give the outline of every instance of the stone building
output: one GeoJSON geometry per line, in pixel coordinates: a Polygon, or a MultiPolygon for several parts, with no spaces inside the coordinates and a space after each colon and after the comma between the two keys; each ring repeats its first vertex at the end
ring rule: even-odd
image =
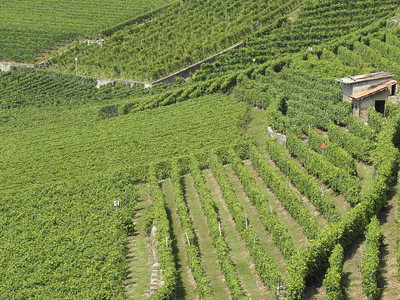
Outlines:
{"type": "Polygon", "coordinates": [[[368,118],[367,111],[369,107],[374,107],[375,110],[383,114],[385,113],[385,102],[388,97],[395,94],[396,90],[397,81],[393,79],[394,74],[387,72],[375,72],[366,74],[336,79],[339,82],[343,84],[343,101],[347,102],[352,104],[353,111],[353,115],[359,118],[360,121],[367,122],[368,118]]]}

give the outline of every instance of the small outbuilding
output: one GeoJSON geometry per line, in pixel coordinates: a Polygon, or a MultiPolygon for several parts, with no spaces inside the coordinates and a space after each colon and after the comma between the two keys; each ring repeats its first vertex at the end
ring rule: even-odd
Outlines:
{"type": "Polygon", "coordinates": [[[374,107],[375,110],[383,114],[385,113],[385,102],[388,97],[395,94],[396,90],[397,81],[393,79],[394,74],[387,72],[375,72],[366,74],[336,79],[339,82],[343,84],[343,101],[351,103],[353,110],[353,115],[359,118],[360,121],[367,122],[368,118],[367,111],[369,107],[374,107]]]}

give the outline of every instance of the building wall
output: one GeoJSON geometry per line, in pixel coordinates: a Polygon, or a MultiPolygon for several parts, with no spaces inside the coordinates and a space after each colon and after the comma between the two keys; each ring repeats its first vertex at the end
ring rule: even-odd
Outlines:
{"type": "Polygon", "coordinates": [[[359,120],[363,122],[367,122],[368,120],[368,114],[367,112],[369,107],[375,107],[375,101],[385,101],[391,93],[392,92],[387,89],[383,90],[383,91],[360,100],[353,100],[353,115],[354,115],[359,118],[359,120]]]}
{"type": "Polygon", "coordinates": [[[343,95],[347,96],[358,92],[366,90],[372,87],[377,85],[382,84],[388,81],[388,78],[379,78],[381,79],[369,80],[370,81],[357,82],[349,84],[344,84],[343,87],[343,95]]]}

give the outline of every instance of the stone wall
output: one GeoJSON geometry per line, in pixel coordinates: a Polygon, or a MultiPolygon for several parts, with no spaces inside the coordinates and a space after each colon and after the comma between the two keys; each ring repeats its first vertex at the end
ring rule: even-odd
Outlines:
{"type": "Polygon", "coordinates": [[[228,51],[233,49],[237,49],[243,46],[243,43],[241,42],[226,49],[208,58],[198,62],[177,72],[176,72],[158,80],[155,81],[151,84],[166,83],[174,83],[177,77],[181,77],[185,78],[189,77],[191,73],[195,72],[196,70],[200,69],[201,65],[205,63],[210,63],[215,61],[217,57],[228,52],[228,51]]]}
{"type": "Polygon", "coordinates": [[[17,66],[28,67],[32,67],[33,69],[34,65],[32,64],[19,63],[9,62],[0,62],[0,71],[2,71],[6,72],[10,70],[12,66],[17,66]]]}

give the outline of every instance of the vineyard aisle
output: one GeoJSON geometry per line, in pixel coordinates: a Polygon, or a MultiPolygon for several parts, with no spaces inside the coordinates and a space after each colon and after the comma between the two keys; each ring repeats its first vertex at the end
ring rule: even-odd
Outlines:
{"type": "Polygon", "coordinates": [[[364,236],[357,238],[350,247],[345,250],[344,258],[343,271],[344,276],[342,281],[344,286],[347,299],[359,299],[363,293],[361,283],[362,285],[362,276],[360,270],[361,261],[365,246],[365,237],[364,236]]]}
{"type": "Polygon", "coordinates": [[[327,221],[323,215],[318,211],[308,198],[300,193],[295,186],[282,170],[278,167],[276,165],[267,155],[266,157],[266,161],[278,171],[281,176],[284,180],[287,186],[295,193],[301,197],[304,206],[307,210],[316,220],[321,227],[321,229],[325,228],[328,222],[327,221]]]}
{"type": "Polygon", "coordinates": [[[188,260],[186,250],[186,241],[181,226],[177,212],[177,209],[171,179],[163,181],[162,187],[167,207],[167,213],[169,217],[172,229],[173,245],[178,277],[178,288],[177,293],[179,299],[188,299],[186,300],[199,299],[195,292],[196,286],[191,270],[188,264],[188,260]]]}
{"type": "Polygon", "coordinates": [[[187,175],[184,177],[185,195],[186,201],[190,211],[190,215],[195,229],[195,233],[198,238],[199,248],[201,253],[203,265],[208,278],[210,279],[210,283],[216,299],[230,299],[230,293],[220,268],[219,263],[217,260],[217,255],[216,250],[212,244],[211,236],[207,222],[202,210],[194,184],[194,181],[191,175],[187,175]]]}
{"type": "Polygon", "coordinates": [[[396,218],[398,213],[398,190],[392,192],[397,193],[390,198],[387,207],[378,215],[381,223],[381,229],[384,235],[383,244],[381,247],[381,263],[379,273],[381,277],[380,286],[383,286],[382,299],[395,299],[399,297],[400,293],[400,284],[397,279],[398,269],[398,265],[396,259],[397,248],[398,230],[396,222],[396,218]]]}
{"type": "Polygon", "coordinates": [[[134,226],[135,230],[133,234],[128,237],[128,247],[127,262],[129,270],[129,274],[125,281],[125,288],[128,296],[132,299],[148,298],[150,295],[150,287],[151,267],[154,262],[154,259],[152,254],[150,238],[145,234],[145,222],[146,224],[145,212],[151,201],[149,194],[149,189],[148,185],[144,184],[137,186],[139,197],[134,216],[134,226]]]}
{"type": "Polygon", "coordinates": [[[287,265],[282,254],[278,248],[273,241],[271,237],[266,230],[263,225],[259,218],[259,215],[256,207],[252,205],[250,200],[244,191],[239,179],[234,172],[230,166],[226,166],[226,170],[232,187],[236,194],[239,201],[248,217],[249,222],[253,227],[260,239],[260,243],[265,251],[271,258],[275,264],[278,269],[279,269],[284,275],[287,269],[287,265]]]}
{"type": "Polygon", "coordinates": [[[279,217],[281,221],[287,228],[290,235],[292,236],[294,245],[300,248],[304,248],[307,246],[308,240],[304,234],[302,227],[298,223],[290,214],[283,205],[277,197],[268,187],[262,180],[257,172],[254,168],[250,161],[244,161],[245,165],[249,170],[251,174],[256,178],[257,184],[266,196],[269,200],[270,198],[271,209],[275,211],[279,217]]]}
{"type": "Polygon", "coordinates": [[[248,251],[246,244],[242,239],[240,234],[236,229],[236,225],[224,200],[218,183],[210,170],[205,170],[204,172],[206,183],[210,190],[215,204],[218,210],[218,214],[220,218],[226,241],[230,249],[230,255],[235,265],[244,289],[248,298],[251,299],[265,299],[268,293],[267,289],[263,284],[256,271],[251,256],[248,251]]]}

